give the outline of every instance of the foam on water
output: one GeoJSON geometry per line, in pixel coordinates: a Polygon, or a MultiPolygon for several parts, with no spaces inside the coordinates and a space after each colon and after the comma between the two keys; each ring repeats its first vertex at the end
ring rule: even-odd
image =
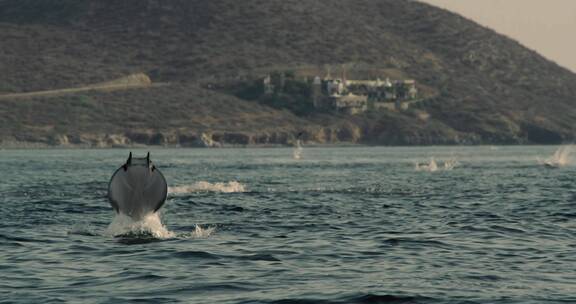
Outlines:
{"type": "MultiPolygon", "coordinates": [[[[110,236],[115,237],[122,236],[126,236],[138,238],[140,237],[147,238],[152,237],[158,239],[184,238],[188,239],[189,238],[195,239],[200,238],[208,238],[216,231],[216,227],[210,226],[203,227],[197,224],[192,232],[184,233],[176,233],[168,230],[168,228],[162,224],[160,217],[158,213],[154,213],[147,216],[143,219],[139,221],[134,220],[128,216],[121,214],[117,214],[107,228],[104,233],[105,236],[110,236]]],[[[83,225],[75,225],[68,234],[93,235],[98,235],[92,227],[83,225]]]]}
{"type": "Polygon", "coordinates": [[[162,239],[173,238],[176,234],[168,230],[162,223],[158,213],[146,215],[142,220],[136,221],[130,217],[123,214],[117,214],[106,230],[105,235],[111,236],[134,235],[149,235],[155,238],[162,239]]]}
{"type": "Polygon", "coordinates": [[[236,181],[225,182],[223,183],[218,182],[216,183],[212,183],[204,181],[200,181],[190,185],[177,186],[168,188],[169,193],[174,194],[179,194],[199,192],[210,192],[233,193],[246,192],[246,186],[236,181]]]}

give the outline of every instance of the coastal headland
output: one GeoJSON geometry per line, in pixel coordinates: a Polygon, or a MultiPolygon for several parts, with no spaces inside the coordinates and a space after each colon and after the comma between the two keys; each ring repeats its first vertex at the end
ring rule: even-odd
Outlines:
{"type": "Polygon", "coordinates": [[[127,1],[63,0],[57,3],[35,0],[8,0],[0,4],[0,147],[121,147],[143,145],[195,147],[260,146],[291,145],[300,132],[305,144],[427,145],[434,144],[557,144],[575,140],[576,75],[515,41],[453,13],[416,1],[339,0],[330,5],[316,1],[245,0],[179,1],[131,0],[127,1]]]}

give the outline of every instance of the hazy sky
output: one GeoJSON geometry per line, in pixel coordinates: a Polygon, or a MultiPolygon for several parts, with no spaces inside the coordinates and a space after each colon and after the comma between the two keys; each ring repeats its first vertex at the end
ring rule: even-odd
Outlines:
{"type": "Polygon", "coordinates": [[[516,40],[559,64],[576,72],[576,0],[420,0],[458,13],[483,25],[491,28],[516,40]]]}

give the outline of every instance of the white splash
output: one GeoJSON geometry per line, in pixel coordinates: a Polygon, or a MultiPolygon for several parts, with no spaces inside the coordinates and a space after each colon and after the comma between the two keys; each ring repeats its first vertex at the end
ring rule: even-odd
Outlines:
{"type": "Polygon", "coordinates": [[[177,186],[168,188],[168,192],[172,194],[179,194],[201,192],[210,192],[233,193],[246,192],[246,186],[236,181],[225,182],[223,183],[218,182],[216,183],[212,183],[204,181],[200,181],[190,185],[177,186]]]}
{"type": "Polygon", "coordinates": [[[451,158],[444,161],[443,162],[443,166],[439,167],[434,157],[431,157],[428,163],[423,163],[415,162],[415,171],[431,172],[435,172],[440,170],[447,171],[453,170],[456,167],[460,165],[460,162],[454,157],[451,158]]]}
{"type": "Polygon", "coordinates": [[[209,227],[203,228],[199,225],[197,225],[196,224],[195,229],[189,236],[192,238],[207,238],[211,236],[214,232],[217,229],[214,227],[209,227]]]}
{"type": "Polygon", "coordinates": [[[431,157],[429,162],[426,164],[427,163],[422,163],[422,164],[418,162],[415,163],[415,169],[416,171],[435,172],[438,170],[438,167],[434,157],[431,157]]]}
{"type": "Polygon", "coordinates": [[[444,161],[444,168],[442,168],[446,171],[449,171],[454,169],[456,167],[460,165],[459,161],[455,158],[453,157],[449,159],[444,161]]]}
{"type": "Polygon", "coordinates": [[[297,139],[295,149],[294,147],[293,154],[293,159],[298,160],[302,158],[302,151],[303,149],[301,144],[301,140],[299,139],[297,139]]]}
{"type": "Polygon", "coordinates": [[[169,231],[162,223],[158,213],[153,213],[143,218],[142,220],[136,221],[130,217],[123,214],[117,214],[106,230],[105,234],[109,236],[134,235],[150,235],[155,238],[162,239],[172,238],[175,237],[175,233],[169,231]]]}
{"type": "Polygon", "coordinates": [[[554,167],[554,168],[566,166],[570,164],[570,155],[574,145],[568,145],[566,146],[562,146],[556,150],[554,154],[550,158],[542,159],[538,158],[537,160],[539,164],[549,167],[554,167]]]}

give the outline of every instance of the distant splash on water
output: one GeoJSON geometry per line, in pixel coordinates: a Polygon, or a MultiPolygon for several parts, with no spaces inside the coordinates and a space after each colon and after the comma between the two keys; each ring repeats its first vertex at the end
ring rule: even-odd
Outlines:
{"type": "Polygon", "coordinates": [[[573,145],[568,145],[566,146],[562,146],[556,150],[554,154],[550,157],[543,159],[537,158],[538,163],[545,166],[554,168],[568,166],[571,162],[570,155],[573,149],[573,145]]]}
{"type": "Polygon", "coordinates": [[[461,164],[460,163],[460,162],[454,157],[444,161],[444,164],[443,169],[446,171],[452,170],[461,164]]]}
{"type": "Polygon", "coordinates": [[[293,159],[298,160],[302,158],[302,151],[303,149],[301,144],[301,140],[299,138],[296,142],[296,145],[293,151],[293,159]]]}
{"type": "Polygon", "coordinates": [[[425,163],[415,162],[415,171],[431,172],[435,172],[440,170],[447,171],[453,170],[456,167],[460,165],[459,161],[455,158],[453,157],[444,161],[443,162],[443,166],[441,167],[439,166],[434,157],[431,157],[428,163],[425,163]]]}
{"type": "Polygon", "coordinates": [[[435,172],[438,170],[438,166],[434,158],[435,157],[431,157],[428,163],[424,163],[416,162],[415,165],[415,171],[435,172]]]}
{"type": "Polygon", "coordinates": [[[205,181],[201,181],[195,183],[191,185],[186,185],[171,187],[168,188],[168,192],[172,194],[180,194],[200,192],[212,192],[231,193],[235,193],[246,192],[246,186],[236,181],[211,183],[205,181]]]}

